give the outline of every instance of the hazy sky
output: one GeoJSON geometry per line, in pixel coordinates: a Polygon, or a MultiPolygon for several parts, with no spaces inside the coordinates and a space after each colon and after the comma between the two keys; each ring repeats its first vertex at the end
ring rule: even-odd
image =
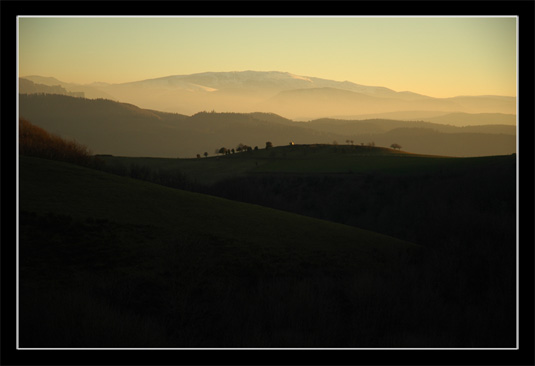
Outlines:
{"type": "Polygon", "coordinates": [[[394,17],[390,18],[358,17],[162,17],[155,18],[109,17],[45,18],[19,17],[19,76],[35,75],[52,76],[66,82],[87,83],[98,81],[117,83],[167,76],[212,71],[286,71],[294,74],[387,87],[397,91],[407,90],[435,97],[448,97],[460,95],[497,95],[516,96],[517,84],[517,17],[394,17]]]}

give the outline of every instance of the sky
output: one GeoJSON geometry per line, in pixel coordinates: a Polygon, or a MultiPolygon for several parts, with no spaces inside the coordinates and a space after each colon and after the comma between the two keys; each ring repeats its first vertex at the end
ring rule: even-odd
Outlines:
{"type": "Polygon", "coordinates": [[[18,24],[18,43],[19,77],[37,75],[54,77],[62,81],[83,84],[95,82],[121,83],[174,75],[224,71],[283,71],[298,75],[353,82],[361,85],[382,86],[398,91],[408,91],[441,98],[463,95],[494,95],[517,96],[517,17],[227,17],[20,17],[18,24]]]}

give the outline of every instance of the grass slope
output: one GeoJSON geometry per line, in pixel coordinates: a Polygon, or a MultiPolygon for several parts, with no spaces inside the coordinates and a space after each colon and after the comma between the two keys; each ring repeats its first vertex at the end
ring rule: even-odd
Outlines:
{"type": "Polygon", "coordinates": [[[382,148],[355,146],[314,145],[305,145],[283,146],[227,155],[196,159],[179,159],[132,157],[104,156],[100,157],[106,164],[111,171],[126,172],[135,168],[143,167],[153,172],[178,170],[191,180],[201,184],[209,185],[226,179],[242,177],[252,173],[301,172],[316,173],[353,173],[371,171],[390,171],[394,164],[400,170],[410,166],[417,168],[421,168],[426,165],[435,165],[437,157],[414,154],[382,148]],[[394,159],[390,157],[409,157],[413,159],[394,159]]]}
{"type": "Polygon", "coordinates": [[[214,233],[235,240],[243,240],[262,245],[276,246],[283,245],[299,246],[304,249],[316,247],[326,247],[325,242],[332,241],[328,246],[329,250],[337,250],[358,243],[364,248],[404,247],[406,243],[357,229],[305,217],[258,206],[241,203],[210,196],[172,189],[153,184],[67,164],[35,158],[22,157],[20,170],[21,210],[33,211],[39,213],[54,212],[80,218],[90,217],[134,224],[154,225],[177,232],[188,231],[196,235],[207,235],[207,227],[214,233]]]}
{"type": "Polygon", "coordinates": [[[386,236],[343,225],[261,207],[178,190],[56,161],[20,156],[20,215],[21,347],[218,347],[361,346],[401,342],[398,327],[409,320],[405,306],[387,302],[387,298],[396,293],[396,280],[401,272],[410,272],[406,267],[411,252],[419,250],[415,245],[386,236]],[[392,332],[388,338],[383,337],[387,328],[392,332]],[[385,310],[391,313],[386,319],[381,315],[385,310]],[[355,332],[356,323],[365,328],[355,332]],[[319,312],[326,315],[320,319],[314,316],[319,312]]]}
{"type": "Polygon", "coordinates": [[[431,174],[447,170],[464,170],[494,161],[495,157],[462,158],[416,154],[379,147],[340,145],[313,145],[282,146],[228,155],[196,159],[183,159],[104,156],[100,157],[105,163],[109,171],[125,174],[134,170],[140,170],[139,174],[148,179],[152,175],[157,175],[163,172],[180,172],[187,180],[203,185],[211,185],[225,180],[249,176],[253,174],[276,174],[281,173],[304,174],[375,174],[392,175],[431,174]]]}

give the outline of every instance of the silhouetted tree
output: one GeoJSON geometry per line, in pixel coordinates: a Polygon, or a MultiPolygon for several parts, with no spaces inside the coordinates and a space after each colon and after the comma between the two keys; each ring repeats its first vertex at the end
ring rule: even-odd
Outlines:
{"type": "Polygon", "coordinates": [[[268,148],[272,148],[273,146],[272,142],[271,141],[267,141],[266,144],[265,148],[268,149],[268,148]]]}
{"type": "Polygon", "coordinates": [[[396,149],[400,149],[403,147],[396,143],[392,143],[394,144],[390,145],[391,148],[396,149]]]}
{"type": "Polygon", "coordinates": [[[208,156],[208,153],[206,152],[205,151],[203,155],[206,157],[208,156]]]}
{"type": "Polygon", "coordinates": [[[196,155],[197,158],[201,158],[201,155],[199,154],[196,155]]]}

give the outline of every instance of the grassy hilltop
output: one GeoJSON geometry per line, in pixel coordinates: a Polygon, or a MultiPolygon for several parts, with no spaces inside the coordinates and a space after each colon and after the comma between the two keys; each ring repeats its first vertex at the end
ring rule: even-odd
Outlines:
{"type": "Polygon", "coordinates": [[[266,148],[234,154],[187,159],[131,157],[109,156],[99,156],[106,164],[110,171],[126,173],[136,171],[134,174],[156,175],[160,172],[173,171],[180,171],[188,179],[203,185],[210,185],[231,178],[238,178],[256,174],[294,173],[299,174],[363,174],[370,173],[403,174],[426,171],[434,171],[448,165],[463,164],[461,159],[438,156],[416,154],[379,147],[343,145],[317,144],[306,144],[304,145],[282,146],[265,149],[266,148]]]}

